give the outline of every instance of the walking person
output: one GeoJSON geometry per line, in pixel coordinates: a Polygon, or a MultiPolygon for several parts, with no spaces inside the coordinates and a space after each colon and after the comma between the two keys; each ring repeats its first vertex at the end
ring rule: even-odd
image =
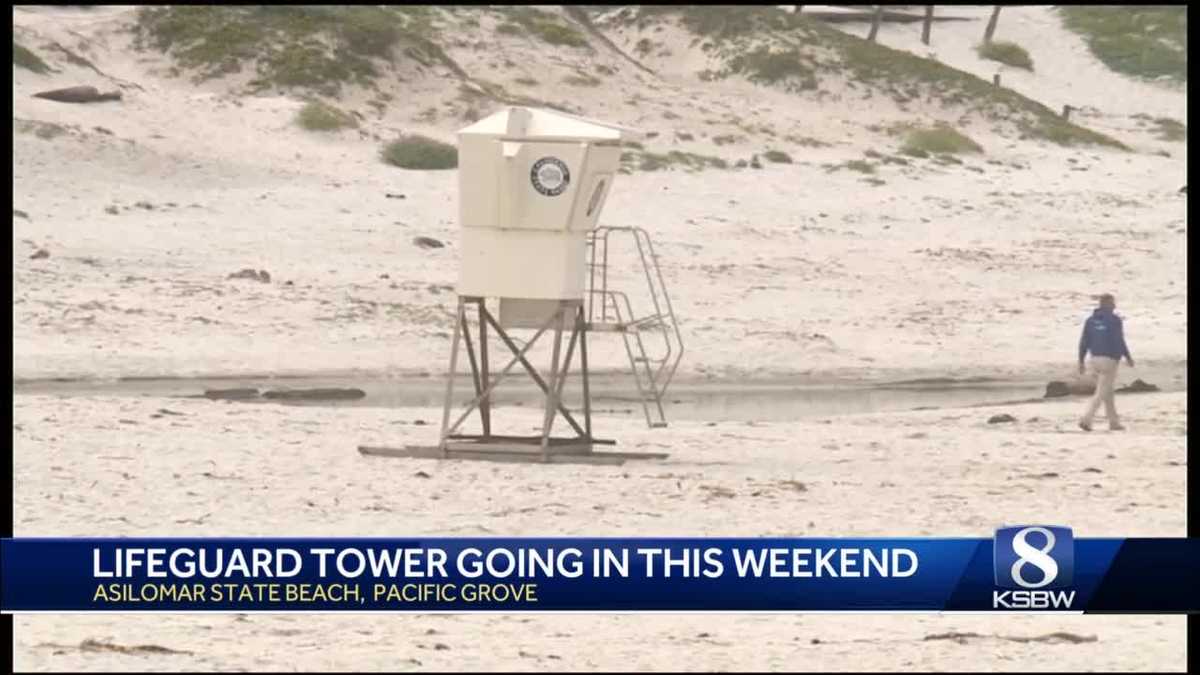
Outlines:
{"type": "Polygon", "coordinates": [[[1119,365],[1122,356],[1130,367],[1135,367],[1124,337],[1122,319],[1114,313],[1116,305],[1114,296],[1106,293],[1100,296],[1099,305],[1085,321],[1078,352],[1080,374],[1085,374],[1085,357],[1090,352],[1092,366],[1097,378],[1095,391],[1078,426],[1085,431],[1091,431],[1094,417],[1100,405],[1104,404],[1110,430],[1118,431],[1125,429],[1120,423],[1115,404],[1114,386],[1119,365]]]}

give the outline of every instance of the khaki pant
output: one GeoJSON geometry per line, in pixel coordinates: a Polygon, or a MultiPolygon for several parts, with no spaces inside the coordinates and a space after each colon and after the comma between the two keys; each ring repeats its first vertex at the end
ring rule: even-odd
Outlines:
{"type": "Polygon", "coordinates": [[[1092,356],[1091,361],[1092,367],[1098,376],[1094,395],[1089,401],[1082,422],[1090,426],[1102,402],[1105,407],[1106,416],[1110,427],[1120,425],[1115,403],[1114,387],[1120,360],[1102,356],[1092,356]]]}

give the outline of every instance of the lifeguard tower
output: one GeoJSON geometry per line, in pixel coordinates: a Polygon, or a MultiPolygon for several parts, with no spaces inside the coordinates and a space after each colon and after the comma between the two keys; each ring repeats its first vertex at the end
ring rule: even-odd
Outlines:
{"type": "Polygon", "coordinates": [[[359,447],[364,454],[389,456],[619,464],[628,459],[666,457],[664,453],[597,452],[596,447],[615,443],[593,437],[587,347],[590,332],[612,332],[622,337],[641,405],[651,428],[666,426],[662,399],[683,354],[682,339],[649,236],[641,227],[598,227],[598,220],[619,169],[622,142],[638,136],[631,129],[543,109],[509,107],[459,131],[459,219],[462,236],[458,299],[438,446],[394,448],[359,447]],[[518,364],[545,395],[541,434],[534,436],[492,434],[493,394],[518,364]],[[627,293],[609,288],[609,240],[614,234],[632,237],[650,295],[646,313],[636,317],[627,293]],[[474,396],[452,420],[455,386],[463,350],[469,364],[474,396]],[[572,412],[563,404],[563,391],[577,356],[583,410],[572,412]],[[550,366],[543,377],[526,356],[545,335],[552,336],[550,366]],[[493,378],[490,357],[491,333],[512,356],[493,378]],[[470,414],[477,413],[482,431],[474,435],[459,432],[470,414]],[[559,415],[575,434],[556,438],[551,432],[559,415]],[[511,336],[517,331],[534,331],[521,347],[511,336]],[[646,350],[651,338],[654,355],[646,350]]]}

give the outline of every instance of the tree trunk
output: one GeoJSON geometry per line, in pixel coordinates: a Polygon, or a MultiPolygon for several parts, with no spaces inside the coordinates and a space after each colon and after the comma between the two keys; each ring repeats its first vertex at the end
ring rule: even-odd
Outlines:
{"type": "Polygon", "coordinates": [[[934,6],[930,5],[925,7],[924,18],[922,32],[922,43],[928,46],[930,43],[930,37],[932,21],[934,13],[934,6]]]}
{"type": "Polygon", "coordinates": [[[875,41],[880,25],[882,17],[883,7],[882,5],[876,5],[872,19],[872,22],[869,34],[866,40],[873,42],[875,41]]]}
{"type": "Polygon", "coordinates": [[[994,6],[993,11],[986,27],[983,41],[985,45],[991,43],[996,29],[1001,6],[994,6]]]}

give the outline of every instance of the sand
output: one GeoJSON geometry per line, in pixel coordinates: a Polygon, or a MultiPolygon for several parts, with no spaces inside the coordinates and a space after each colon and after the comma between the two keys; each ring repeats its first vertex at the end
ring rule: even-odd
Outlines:
{"type": "MultiPolygon", "coordinates": [[[[597,419],[597,434],[618,439],[621,449],[671,452],[668,460],[609,467],[362,458],[356,444],[430,444],[437,438],[429,409],[305,408],[135,397],[18,397],[15,409],[14,534],[52,536],[245,535],[480,536],[987,536],[998,525],[1021,522],[1066,523],[1081,537],[1178,536],[1185,534],[1186,394],[1150,394],[1120,399],[1129,433],[1082,433],[1071,428],[1078,401],[1002,407],[841,416],[794,423],[677,422],[664,432],[610,416],[597,419]],[[986,419],[999,411],[1016,414],[1016,424],[988,425],[986,419]]],[[[373,616],[17,616],[14,662],[21,668],[378,669],[382,668],[555,669],[965,669],[975,662],[987,669],[1182,669],[1185,662],[1185,617],[772,615],[373,616]],[[190,654],[132,655],[77,649],[87,639],[129,646],[152,644],[190,654]],[[979,633],[982,638],[926,640],[945,633],[979,633]],[[1057,631],[1086,642],[1046,638],[1057,631]],[[1043,638],[1051,642],[1016,642],[1002,638],[1043,638]]],[[[537,427],[536,411],[502,408],[503,419],[519,428],[537,427]]]]}
{"type": "MultiPolygon", "coordinates": [[[[897,144],[872,127],[940,113],[840,91],[820,106],[745,82],[700,83],[694,73],[704,67],[681,31],[655,35],[674,55],[645,59],[660,75],[648,76],[610,52],[541,54],[529,41],[507,40],[494,52],[455,45],[451,55],[469,72],[486,74],[500,57],[542,80],[528,91],[660,135],[651,147],[743,158],[778,145],[796,160],[758,170],[637,173],[618,179],[602,221],[646,227],[654,238],[687,346],[681,381],[886,380],[920,377],[1059,379],[1073,372],[1078,331],[1098,291],[1115,292],[1138,365],[1170,373],[1186,366],[1186,144],[1161,141],[1129,116],[1140,113],[1186,119],[1186,89],[1132,82],[1101,67],[1045,7],[1005,8],[997,36],[1022,31],[1039,68],[1034,75],[1004,72],[1005,82],[1049,105],[1090,106],[1085,123],[1130,143],[1133,153],[1015,141],[977,123],[966,128],[987,152],[955,167],[879,166],[874,185],[857,172],[825,168],[897,144]],[[580,65],[608,64],[619,73],[603,88],[562,87],[554,78],[580,65]],[[748,122],[775,131],[716,148],[710,139],[748,122]],[[831,146],[811,149],[778,140],[787,134],[820,138],[831,146]]],[[[600,417],[596,429],[628,449],[667,450],[670,460],[619,467],[524,466],[369,459],[353,451],[356,444],[433,443],[438,410],[259,406],[147,397],[17,395],[14,404],[15,535],[492,535],[985,536],[1002,522],[1070,523],[1078,536],[1181,536],[1185,533],[1186,393],[1121,397],[1126,434],[1080,433],[1072,426],[1083,402],[846,416],[791,422],[684,421],[654,432],[625,417],[600,417]],[[1016,414],[1016,425],[986,425],[996,411],[1016,414]]],[[[14,8],[14,33],[36,49],[53,39],[92,60],[104,76],[39,48],[60,72],[42,76],[14,67],[14,222],[14,375],[15,379],[364,374],[441,376],[448,353],[458,258],[454,172],[404,172],[378,162],[381,141],[414,130],[451,141],[461,112],[443,73],[411,74],[410,90],[358,130],[318,136],[294,127],[298,96],[236,96],[227,82],[195,84],[168,75],[163,57],[129,49],[129,7],[92,9],[14,8]],[[30,97],[36,91],[77,84],[126,89],[121,104],[73,106],[30,97]],[[270,271],[271,283],[227,278],[244,267],[270,271]],[[63,124],[67,132],[48,140],[26,130],[39,123],[63,124]],[[445,241],[441,250],[413,246],[417,235],[445,241]]],[[[1186,661],[1184,618],[878,615],[462,616],[72,616],[17,616],[13,660],[20,669],[802,669],[1101,669],[1182,670],[1186,661]],[[152,643],[187,654],[126,654],[85,640],[127,647],[152,643]],[[928,640],[951,632],[980,636],[928,640]]],[[[970,50],[983,23],[935,25],[937,58],[989,78],[995,68],[970,50]]],[[[599,370],[625,368],[619,342],[597,335],[591,357],[599,370]]],[[[882,27],[881,42],[923,54],[918,25],[882,27]]],[[[614,274],[632,292],[640,291],[632,264],[614,274]]],[[[521,429],[537,423],[531,411],[504,410],[521,429]]],[[[609,36],[628,52],[640,35],[629,29],[609,36]]],[[[342,104],[369,112],[357,94],[342,104]]],[[[1119,385],[1140,371],[1123,367],[1119,385]]]]}

